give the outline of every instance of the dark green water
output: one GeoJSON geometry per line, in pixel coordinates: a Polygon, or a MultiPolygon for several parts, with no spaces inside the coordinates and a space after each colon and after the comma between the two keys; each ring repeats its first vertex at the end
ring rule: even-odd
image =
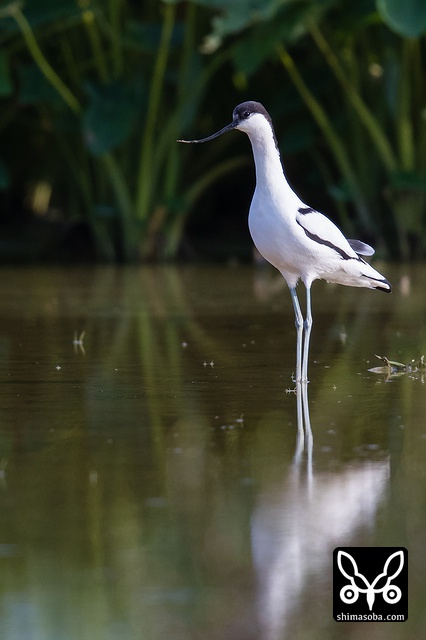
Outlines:
{"type": "Polygon", "coordinates": [[[380,364],[374,353],[405,363],[426,353],[425,269],[381,267],[394,286],[393,295],[315,283],[313,290],[314,321],[308,393],[313,442],[298,440],[297,400],[290,377],[294,370],[295,336],[289,293],[275,272],[240,268],[143,268],[1,270],[0,280],[0,640],[224,640],[339,639],[416,639],[424,637],[426,620],[426,396],[422,373],[389,377],[367,371],[380,364]],[[403,623],[336,623],[332,617],[332,550],[338,546],[405,546],[409,553],[409,620],[403,623]],[[83,332],[82,345],[72,343],[83,332]]]}

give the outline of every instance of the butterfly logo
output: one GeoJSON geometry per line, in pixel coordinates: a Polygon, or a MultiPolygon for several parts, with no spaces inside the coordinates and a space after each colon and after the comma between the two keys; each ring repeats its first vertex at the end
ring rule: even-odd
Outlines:
{"type": "Polygon", "coordinates": [[[359,572],[357,564],[353,557],[345,551],[339,550],[337,556],[337,564],[340,571],[350,582],[341,588],[340,593],[340,599],[346,604],[354,604],[358,599],[359,595],[365,593],[369,609],[371,612],[377,594],[382,594],[383,599],[389,604],[395,604],[401,599],[402,593],[400,587],[391,583],[400,573],[404,565],[404,555],[402,550],[396,552],[389,556],[384,566],[383,571],[370,583],[364,575],[359,572]]]}

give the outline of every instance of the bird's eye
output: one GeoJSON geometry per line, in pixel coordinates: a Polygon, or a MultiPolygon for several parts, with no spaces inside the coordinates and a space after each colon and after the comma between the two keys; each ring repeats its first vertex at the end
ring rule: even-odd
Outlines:
{"type": "Polygon", "coordinates": [[[247,110],[242,113],[244,114],[242,114],[245,119],[249,117],[251,114],[251,112],[247,110]]]}

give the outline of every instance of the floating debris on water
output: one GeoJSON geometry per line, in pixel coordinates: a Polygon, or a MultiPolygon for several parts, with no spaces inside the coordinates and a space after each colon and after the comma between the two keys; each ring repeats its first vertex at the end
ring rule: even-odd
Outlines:
{"type": "Polygon", "coordinates": [[[80,334],[78,337],[77,331],[74,332],[74,336],[73,340],[74,350],[76,353],[78,350],[85,355],[85,351],[83,343],[86,333],[84,329],[80,334]]]}
{"type": "Polygon", "coordinates": [[[378,367],[374,367],[368,370],[370,372],[380,374],[385,374],[389,376],[395,376],[407,374],[411,374],[421,372],[426,372],[426,367],[425,356],[423,355],[417,360],[414,359],[410,362],[406,364],[400,362],[389,360],[386,356],[382,356],[375,354],[376,357],[384,363],[384,366],[378,367]]]}

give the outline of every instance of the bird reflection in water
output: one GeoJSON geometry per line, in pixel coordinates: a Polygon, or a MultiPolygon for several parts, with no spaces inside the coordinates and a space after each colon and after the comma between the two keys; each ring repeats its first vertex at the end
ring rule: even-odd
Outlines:
{"type": "Polygon", "coordinates": [[[306,449],[306,461],[307,477],[310,482],[312,481],[312,464],[313,442],[313,435],[310,420],[310,416],[308,394],[308,385],[297,382],[295,390],[297,401],[297,433],[296,446],[294,458],[294,464],[295,468],[299,467],[302,461],[302,455],[306,449]]]}
{"type": "Polygon", "coordinates": [[[270,486],[254,510],[251,528],[253,559],[258,582],[258,614],[263,640],[274,640],[286,637],[300,626],[302,606],[314,589],[317,598],[324,599],[324,606],[332,609],[331,580],[332,552],[338,546],[357,545],[360,533],[371,527],[384,497],[390,474],[390,461],[388,456],[380,460],[352,461],[337,470],[317,470],[315,465],[313,429],[311,425],[307,384],[296,383],[297,434],[293,463],[283,472],[282,481],[270,486]]]}

